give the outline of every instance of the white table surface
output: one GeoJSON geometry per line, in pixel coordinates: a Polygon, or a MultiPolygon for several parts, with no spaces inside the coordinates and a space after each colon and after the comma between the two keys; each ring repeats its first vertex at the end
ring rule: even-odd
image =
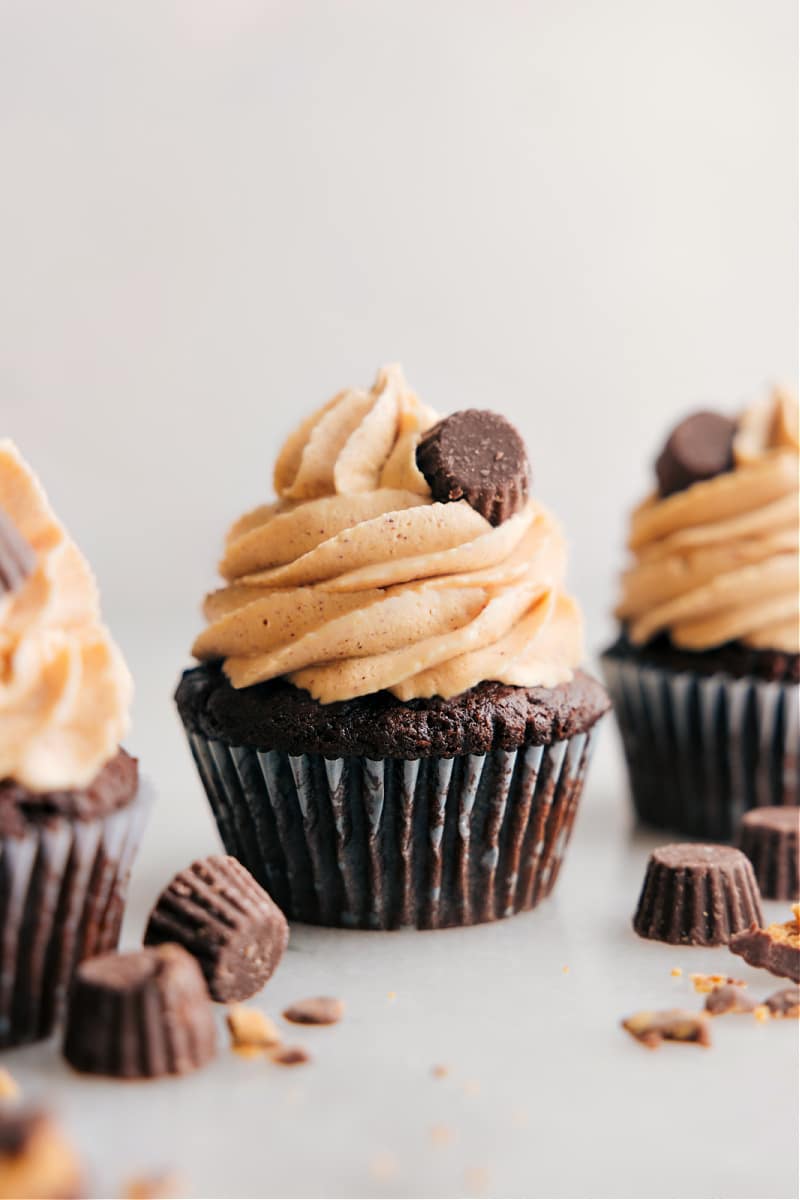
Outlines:
{"type": "MultiPolygon", "coordinates": [[[[286,1031],[314,1054],[312,1064],[288,1069],[230,1053],[220,1011],[221,1053],[209,1069],[186,1079],[129,1084],[78,1077],[62,1062],[55,1042],[8,1052],[2,1058],[30,1100],[41,1099],[56,1108],[90,1166],[93,1196],[114,1197],[132,1175],[169,1168],[181,1173],[185,1197],[796,1197],[797,1193],[798,1109],[798,1024],[789,1020],[762,1025],[749,1016],[728,1016],[713,1023],[713,1048],[668,1044],[651,1053],[619,1029],[620,1018],[641,1008],[702,1005],[687,979],[690,972],[731,972],[745,979],[759,999],[783,985],[777,978],[748,968],[725,949],[679,949],[637,939],[629,926],[648,851],[664,838],[633,831],[614,730],[604,729],[556,894],[535,911],[492,926],[445,932],[355,933],[295,927],[283,964],[255,1003],[277,1018],[286,1003],[309,994],[334,994],[346,1001],[346,1018],[337,1028],[286,1031]],[[436,1063],[449,1068],[444,1079],[431,1075],[436,1063]]],[[[166,640],[126,645],[139,684],[133,745],[160,794],[136,868],[124,937],[129,945],[140,935],[149,906],[172,872],[219,844],[169,697],[180,641],[166,640]]],[[[787,905],[767,904],[767,918],[785,920],[787,905]]]]}

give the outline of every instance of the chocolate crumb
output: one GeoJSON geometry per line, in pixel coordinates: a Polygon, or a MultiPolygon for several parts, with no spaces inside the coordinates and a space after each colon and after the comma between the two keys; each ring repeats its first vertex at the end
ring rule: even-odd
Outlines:
{"type": "Polygon", "coordinates": [[[311,1056],[307,1050],[300,1046],[289,1046],[281,1045],[270,1051],[270,1057],[273,1062],[279,1065],[286,1066],[293,1066],[305,1064],[311,1061],[311,1056]]]}
{"type": "Polygon", "coordinates": [[[334,1024],[340,1021],[344,1014],[344,1006],[342,1001],[333,997],[321,996],[297,1001],[288,1007],[283,1013],[283,1018],[292,1023],[306,1025],[327,1025],[334,1024]]]}
{"type": "Polygon", "coordinates": [[[695,1043],[707,1047],[711,1045],[710,1027],[708,1018],[703,1014],[677,1009],[661,1011],[643,1011],[623,1020],[620,1024],[635,1038],[650,1049],[655,1049],[665,1040],[695,1043]]]}
{"type": "Polygon", "coordinates": [[[800,1018],[800,987],[788,987],[774,993],[764,1002],[772,1017],[777,1019],[792,1018],[800,1018]]]}
{"type": "Polygon", "coordinates": [[[718,1016],[733,1013],[752,1013],[756,1006],[756,1002],[743,991],[742,987],[727,983],[713,988],[707,997],[704,1010],[712,1016],[718,1016]]]}

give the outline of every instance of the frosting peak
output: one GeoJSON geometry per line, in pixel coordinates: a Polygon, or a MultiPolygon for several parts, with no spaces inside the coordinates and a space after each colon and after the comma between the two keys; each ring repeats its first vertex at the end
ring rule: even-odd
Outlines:
{"type": "Polygon", "coordinates": [[[403,700],[436,695],[451,697],[487,679],[523,686],[552,686],[570,679],[582,652],[582,623],[576,604],[562,590],[566,559],[564,539],[553,517],[534,501],[496,528],[465,501],[436,503],[415,459],[420,436],[439,419],[410,389],[399,366],[382,368],[371,390],[344,390],[302,423],[287,440],[278,457],[273,480],[279,499],[245,514],[230,530],[220,568],[227,585],[205,599],[207,626],[192,648],[199,659],[223,658],[226,674],[237,689],[284,675],[325,704],[388,689],[403,700]]]}
{"type": "Polygon", "coordinates": [[[676,646],[700,652],[734,640],[756,648],[796,653],[800,650],[798,527],[798,402],[779,390],[746,410],[738,420],[733,442],[733,469],[665,497],[650,496],[633,512],[629,542],[634,561],[624,574],[616,614],[626,625],[633,643],[642,644],[665,632],[676,646]]]}
{"type": "Polygon", "coordinates": [[[19,586],[0,596],[0,779],[13,779],[34,792],[86,787],[115,752],[127,728],[133,686],[123,658],[101,622],[97,586],[87,563],[55,516],[35,476],[10,440],[0,440],[0,507],[36,557],[30,574],[19,586]]]}

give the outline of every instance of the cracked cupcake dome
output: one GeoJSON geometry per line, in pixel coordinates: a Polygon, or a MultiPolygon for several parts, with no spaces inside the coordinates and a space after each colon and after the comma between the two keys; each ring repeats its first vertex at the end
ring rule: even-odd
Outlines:
{"type": "Polygon", "coordinates": [[[76,972],[66,1024],[64,1054],[68,1062],[80,1072],[120,1078],[139,1079],[186,1074],[208,1063],[216,1054],[216,1030],[213,1011],[203,975],[195,959],[179,945],[163,945],[123,954],[109,953],[84,961],[76,972]]]}
{"type": "Polygon", "coordinates": [[[800,895],[800,807],[792,805],[753,808],[744,815],[740,829],[739,846],[751,862],[762,896],[767,899],[784,900],[796,900],[800,895]]]}
{"type": "Polygon", "coordinates": [[[222,1003],[244,1001],[259,991],[274,973],[287,946],[289,932],[285,915],[237,859],[231,856],[209,856],[177,874],[159,898],[151,914],[145,935],[145,944],[179,943],[196,959],[202,970],[212,998],[222,1003]]]}
{"type": "Polygon", "coordinates": [[[728,846],[675,843],[659,847],[651,854],[633,923],[636,933],[643,937],[674,944],[713,946],[727,943],[734,934],[761,920],[760,895],[750,862],[741,851],[728,846]]]}
{"type": "Polygon", "coordinates": [[[457,412],[445,418],[423,435],[417,448],[416,461],[430,488],[434,499],[445,503],[462,499],[494,526],[500,525],[524,507],[529,496],[530,468],[524,442],[515,427],[501,415],[490,411],[469,409],[457,412]]]}

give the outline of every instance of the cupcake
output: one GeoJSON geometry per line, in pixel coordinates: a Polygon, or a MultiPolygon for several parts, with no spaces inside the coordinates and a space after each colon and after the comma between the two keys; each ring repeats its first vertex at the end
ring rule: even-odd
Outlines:
{"type": "Polygon", "coordinates": [[[101,623],[96,585],[87,563],[53,513],[38,482],[11,442],[0,440],[0,1047],[47,1037],[59,1017],[74,968],[81,959],[114,947],[118,940],[129,872],[143,824],[143,804],[138,799],[137,762],[118,745],[127,728],[132,689],[130,676],[119,651],[101,623]]]}
{"type": "Polygon", "coordinates": [[[398,366],[381,369],[373,388],[345,390],[303,422],[279,453],[273,480],[278,499],[239,518],[228,535],[220,568],[225,584],[205,599],[206,627],[192,649],[201,664],[185,673],[177,691],[178,708],[226,849],[246,866],[290,918],[312,923],[366,928],[441,927],[490,921],[532,907],[553,888],[583,785],[596,722],[609,705],[601,685],[579,670],[583,630],[576,602],[564,591],[565,543],[556,521],[530,496],[526,450],[516,430],[498,414],[470,410],[441,420],[411,392],[398,366]]]}
{"type": "Polygon", "coordinates": [[[735,419],[711,412],[697,413],[676,426],[655,464],[657,488],[633,513],[629,542],[632,562],[623,575],[616,614],[622,624],[618,639],[603,656],[603,668],[622,738],[636,812],[648,824],[707,839],[729,840],[736,836],[743,814],[753,806],[797,805],[800,756],[798,606],[798,413],[796,401],[777,391],[735,419]]]}

